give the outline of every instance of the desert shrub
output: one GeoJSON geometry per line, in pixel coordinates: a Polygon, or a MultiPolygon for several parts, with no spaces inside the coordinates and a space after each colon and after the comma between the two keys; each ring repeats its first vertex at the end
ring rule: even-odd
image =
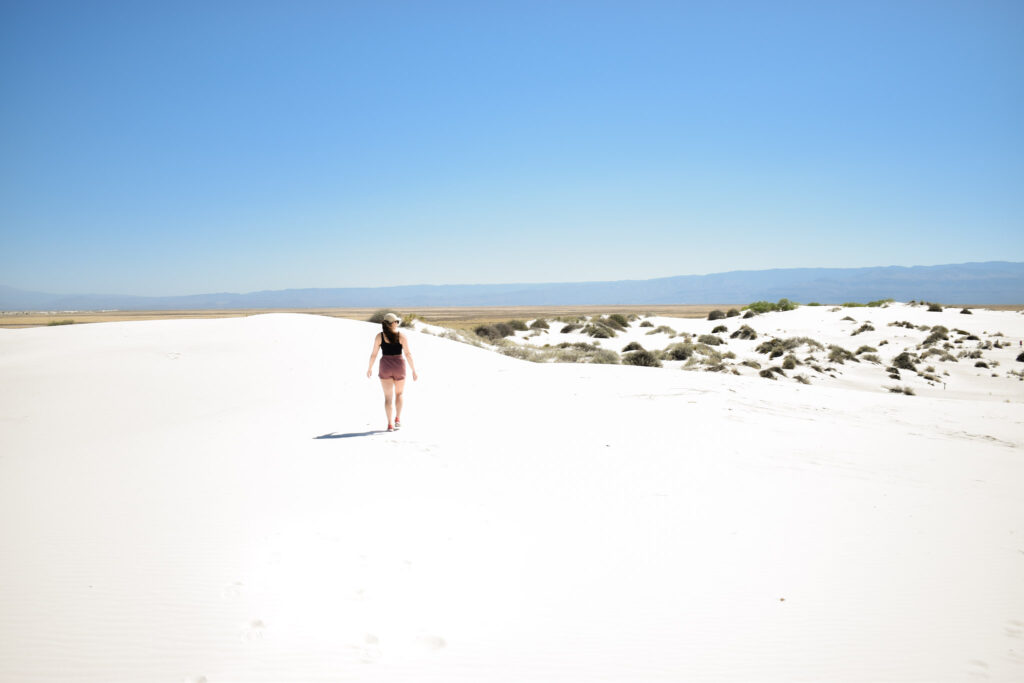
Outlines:
{"type": "Polygon", "coordinates": [[[949,331],[945,326],[937,325],[931,328],[931,332],[927,338],[922,343],[923,346],[929,346],[933,345],[939,341],[943,341],[948,340],[948,333],[949,331]]]}
{"type": "Polygon", "coordinates": [[[634,341],[629,343],[624,347],[623,346],[622,352],[627,352],[637,350],[645,350],[638,342],[634,341]]]}
{"type": "Polygon", "coordinates": [[[844,317],[840,319],[843,321],[856,322],[855,319],[849,316],[844,316],[844,317]]]}
{"type": "Polygon", "coordinates": [[[916,327],[908,321],[898,321],[896,322],[892,322],[887,325],[892,326],[903,327],[909,329],[913,329],[916,327]]]}
{"type": "Polygon", "coordinates": [[[859,360],[854,354],[838,345],[829,345],[829,361],[834,363],[843,364],[848,360],[859,362],[859,360]]]}
{"type": "Polygon", "coordinates": [[[611,350],[603,349],[598,349],[590,358],[589,362],[595,364],[620,364],[620,359],[618,354],[611,350]]]}
{"type": "Polygon", "coordinates": [[[747,325],[743,325],[731,334],[730,338],[748,339],[750,340],[757,339],[757,332],[747,325]]]}
{"type": "Polygon", "coordinates": [[[373,323],[380,324],[384,322],[385,317],[388,313],[401,317],[399,313],[392,309],[379,309],[373,313],[367,321],[373,323]]]}
{"type": "Polygon", "coordinates": [[[928,303],[928,312],[942,312],[943,310],[942,306],[937,303],[928,303]]]}
{"type": "Polygon", "coordinates": [[[1016,361],[1019,362],[1024,362],[1024,353],[1022,353],[1016,357],[1016,361]]]}
{"type": "Polygon", "coordinates": [[[979,359],[983,356],[979,350],[974,350],[972,351],[961,351],[958,355],[959,358],[979,359]]]}
{"type": "Polygon", "coordinates": [[[616,313],[608,316],[608,322],[624,329],[628,327],[630,322],[624,315],[616,313]]]}
{"type": "Polygon", "coordinates": [[[972,311],[971,311],[967,308],[963,308],[960,312],[960,314],[963,314],[972,315],[972,311]]]}
{"type": "Polygon", "coordinates": [[[888,304],[894,302],[894,299],[889,298],[887,299],[882,299],[869,302],[867,304],[868,307],[884,307],[888,304]]]}
{"type": "Polygon", "coordinates": [[[587,352],[595,351],[601,348],[598,345],[584,342],[563,342],[558,344],[558,348],[565,349],[574,349],[587,352]]]}
{"type": "Polygon", "coordinates": [[[892,366],[899,369],[912,371],[916,371],[916,363],[920,362],[919,359],[907,352],[903,352],[892,358],[892,366]]]}
{"type": "Polygon", "coordinates": [[[876,354],[868,353],[861,356],[862,360],[878,364],[882,364],[880,358],[876,354]]]}
{"type": "Polygon", "coordinates": [[[820,302],[812,302],[807,304],[809,306],[818,307],[822,305],[820,302]]]}
{"type": "Polygon", "coordinates": [[[915,393],[912,388],[904,386],[905,387],[895,386],[887,386],[886,389],[892,393],[896,393],[908,395],[912,396],[916,394],[915,393]]]}
{"type": "Polygon", "coordinates": [[[589,336],[599,339],[606,338],[611,338],[617,336],[617,332],[612,327],[600,322],[595,322],[585,326],[582,331],[589,336]]]}
{"type": "MultiPolygon", "coordinates": [[[[72,319],[66,319],[62,320],[53,320],[48,322],[46,326],[57,326],[73,324],[76,322],[72,319]]],[[[380,320],[376,322],[381,322],[380,320]]]]}
{"type": "Polygon", "coordinates": [[[783,297],[776,303],[765,301],[756,301],[743,307],[756,314],[774,311],[790,311],[796,309],[797,304],[783,297]]]}
{"type": "Polygon", "coordinates": [[[783,369],[777,366],[773,366],[759,372],[759,376],[771,379],[776,379],[775,375],[787,376],[783,370],[783,369]]]}
{"type": "Polygon", "coordinates": [[[709,346],[716,346],[726,343],[720,337],[713,335],[709,334],[705,334],[699,336],[697,341],[702,344],[705,344],[709,346]]]}
{"type": "Polygon", "coordinates": [[[741,362],[741,365],[747,366],[759,370],[762,366],[755,360],[749,359],[741,362]]]}
{"type": "Polygon", "coordinates": [[[749,319],[755,316],[756,315],[753,311],[749,310],[741,317],[744,319],[749,319]]]}
{"type": "Polygon", "coordinates": [[[722,311],[718,309],[713,309],[715,310],[710,311],[707,317],[708,321],[718,320],[726,317],[726,314],[722,311]]]}
{"type": "Polygon", "coordinates": [[[806,375],[802,374],[794,375],[794,379],[802,384],[808,385],[811,384],[810,379],[806,375]]]}
{"type": "Polygon", "coordinates": [[[548,322],[542,318],[538,318],[531,323],[529,327],[532,329],[550,329],[548,322]]]}
{"type": "Polygon", "coordinates": [[[989,365],[985,362],[980,360],[974,364],[974,367],[976,367],[988,369],[989,365]]]}
{"type": "Polygon", "coordinates": [[[850,335],[854,336],[866,332],[873,331],[876,329],[869,323],[865,323],[850,335]]]}
{"type": "Polygon", "coordinates": [[[738,309],[734,308],[730,308],[726,313],[726,317],[735,317],[740,315],[740,311],[738,309]]]}
{"type": "Polygon", "coordinates": [[[517,331],[526,331],[529,329],[525,322],[521,320],[511,320],[506,323],[512,330],[517,331]]]}
{"type": "Polygon", "coordinates": [[[863,345],[859,347],[855,353],[858,355],[865,353],[877,352],[876,348],[867,345],[863,345]]]}
{"type": "Polygon", "coordinates": [[[842,307],[846,308],[853,307],[865,307],[865,304],[857,302],[846,302],[842,304],[842,307]]]}
{"type": "Polygon", "coordinates": [[[969,335],[965,337],[966,340],[971,341],[980,341],[979,337],[973,334],[969,334],[969,335]]]}
{"type": "Polygon", "coordinates": [[[727,327],[724,325],[718,325],[713,329],[711,333],[714,334],[724,333],[728,331],[727,327]]]}
{"type": "Polygon", "coordinates": [[[668,360],[674,360],[679,361],[688,360],[694,354],[695,348],[692,343],[677,343],[671,345],[664,350],[664,357],[668,360]]]}
{"type": "Polygon", "coordinates": [[[957,362],[956,357],[944,350],[933,347],[921,355],[922,360],[926,359],[932,356],[939,356],[939,360],[944,362],[948,361],[957,362]]]}
{"type": "Polygon", "coordinates": [[[799,360],[794,357],[791,353],[783,360],[782,364],[782,368],[788,370],[795,369],[798,364],[801,364],[799,360]]]}
{"type": "Polygon", "coordinates": [[[569,323],[562,327],[559,333],[565,334],[573,332],[582,329],[583,325],[576,323],[569,323]]]}
{"type": "Polygon", "coordinates": [[[492,342],[513,335],[514,331],[507,323],[497,323],[489,325],[480,325],[473,330],[477,336],[492,342]]]}
{"type": "Polygon", "coordinates": [[[500,348],[499,351],[504,355],[523,360],[535,362],[542,362],[543,358],[536,350],[529,347],[516,344],[510,344],[500,348]]]}
{"type": "Polygon", "coordinates": [[[773,380],[777,379],[770,369],[761,370],[758,374],[761,377],[773,380]]]}
{"type": "Polygon", "coordinates": [[[622,357],[622,363],[630,365],[649,367],[662,367],[661,363],[651,352],[644,350],[639,350],[628,353],[622,357]]]}
{"type": "Polygon", "coordinates": [[[653,327],[653,322],[652,324],[649,320],[645,320],[640,323],[639,322],[639,327],[653,327]]]}
{"type": "Polygon", "coordinates": [[[660,333],[663,333],[667,334],[671,337],[675,337],[677,334],[675,330],[667,326],[663,325],[655,328],[651,330],[646,333],[648,335],[652,335],[660,333]]]}

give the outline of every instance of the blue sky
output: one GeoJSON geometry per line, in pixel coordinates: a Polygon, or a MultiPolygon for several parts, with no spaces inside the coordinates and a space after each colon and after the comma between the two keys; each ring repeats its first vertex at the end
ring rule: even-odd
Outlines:
{"type": "Polygon", "coordinates": [[[382,2],[8,2],[0,3],[0,285],[59,293],[182,294],[288,288],[637,279],[744,269],[913,265],[1024,258],[1024,2],[905,2],[382,2]]]}

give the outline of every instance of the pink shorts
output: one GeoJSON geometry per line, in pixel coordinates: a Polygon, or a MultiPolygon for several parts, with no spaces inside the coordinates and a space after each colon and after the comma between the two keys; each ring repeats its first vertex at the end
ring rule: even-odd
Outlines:
{"type": "Polygon", "coordinates": [[[379,368],[379,379],[392,379],[398,381],[405,379],[405,362],[401,355],[386,355],[381,357],[379,368]]]}

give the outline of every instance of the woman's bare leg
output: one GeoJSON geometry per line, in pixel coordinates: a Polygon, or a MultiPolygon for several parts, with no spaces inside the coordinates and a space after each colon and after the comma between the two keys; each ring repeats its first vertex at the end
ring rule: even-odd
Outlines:
{"type": "Polygon", "coordinates": [[[393,400],[392,395],[396,381],[392,379],[381,379],[381,384],[385,397],[385,410],[389,427],[393,424],[392,418],[393,410],[393,400]]]}
{"type": "Polygon", "coordinates": [[[395,414],[396,420],[400,420],[403,404],[403,395],[405,380],[394,380],[395,398],[395,414]]]}

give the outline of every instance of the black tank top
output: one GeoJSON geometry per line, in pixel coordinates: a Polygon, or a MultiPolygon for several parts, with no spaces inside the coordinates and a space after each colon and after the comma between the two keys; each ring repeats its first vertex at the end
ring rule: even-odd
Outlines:
{"type": "Polygon", "coordinates": [[[381,347],[384,356],[401,356],[403,348],[401,343],[392,343],[382,340],[381,347]]]}

